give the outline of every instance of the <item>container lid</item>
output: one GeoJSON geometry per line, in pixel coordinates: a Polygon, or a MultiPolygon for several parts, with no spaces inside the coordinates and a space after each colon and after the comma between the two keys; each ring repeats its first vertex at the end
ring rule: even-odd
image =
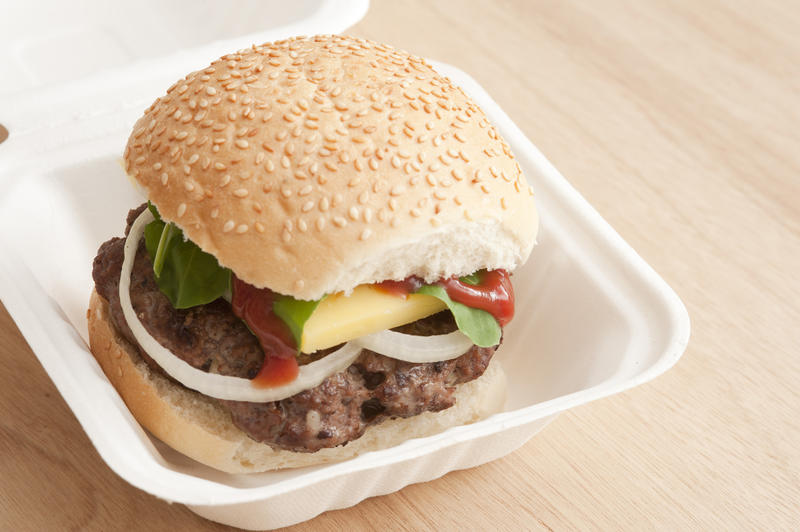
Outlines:
{"type": "Polygon", "coordinates": [[[94,113],[98,108],[114,103],[114,91],[93,91],[92,87],[103,86],[107,89],[109,81],[135,83],[136,72],[156,70],[176,79],[231,51],[290,36],[341,32],[360,20],[368,9],[369,0],[338,2],[334,0],[238,0],[234,2],[140,0],[128,3],[106,2],[102,0],[79,0],[75,2],[60,2],[56,0],[29,0],[5,5],[0,22],[0,123],[9,133],[10,139],[43,127],[53,127],[79,113],[94,113]]]}

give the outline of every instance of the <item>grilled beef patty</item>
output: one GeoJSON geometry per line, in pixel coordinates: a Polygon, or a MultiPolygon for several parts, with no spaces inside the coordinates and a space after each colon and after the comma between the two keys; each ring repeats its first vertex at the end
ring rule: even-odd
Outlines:
{"type": "MultiPolygon", "coordinates": [[[[258,403],[219,400],[229,411],[234,424],[255,440],[281,449],[308,452],[344,444],[361,436],[368,426],[390,417],[410,417],[426,411],[439,411],[454,405],[454,385],[470,381],[483,374],[496,348],[473,347],[454,360],[431,363],[410,363],[396,360],[365,349],[346,371],[332,375],[318,386],[281,401],[258,403]]],[[[160,344],[194,367],[205,371],[251,379],[257,374],[264,360],[264,353],[256,338],[232,311],[230,305],[222,299],[189,309],[175,309],[156,284],[150,259],[142,241],[139,246],[132,273],[131,286],[132,306],[147,330],[160,344]]],[[[124,238],[113,238],[101,245],[93,265],[93,276],[97,291],[109,304],[112,322],[117,331],[134,346],[152,369],[163,374],[163,370],[139,346],[123,316],[118,294],[119,280],[124,252],[124,238]]],[[[441,334],[456,330],[450,312],[442,312],[397,329],[405,333],[426,335],[441,334]]],[[[126,233],[145,206],[141,205],[128,213],[126,233]]]]}

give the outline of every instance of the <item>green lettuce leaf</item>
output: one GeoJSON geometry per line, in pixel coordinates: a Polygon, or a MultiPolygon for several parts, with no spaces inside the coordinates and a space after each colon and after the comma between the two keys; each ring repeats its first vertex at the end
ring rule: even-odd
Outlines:
{"type": "Polygon", "coordinates": [[[459,278],[459,280],[467,284],[475,286],[480,284],[481,280],[480,273],[486,271],[481,269],[481,271],[470,274],[459,278]]]}
{"type": "Polygon", "coordinates": [[[483,310],[472,308],[452,300],[442,286],[436,285],[424,285],[418,289],[417,293],[433,296],[444,302],[452,313],[454,317],[459,330],[471,339],[473,343],[481,347],[489,347],[499,344],[502,332],[501,328],[496,319],[489,313],[483,310]]]}
{"type": "Polygon", "coordinates": [[[145,227],[145,245],[153,262],[155,277],[160,290],[166,295],[175,308],[183,309],[209,303],[231,291],[231,271],[220,266],[216,258],[204,252],[195,244],[185,238],[181,230],[171,223],[164,223],[152,203],[149,207],[156,218],[145,227]]]}
{"type": "Polygon", "coordinates": [[[277,297],[273,303],[273,311],[280,319],[286,323],[292,334],[298,348],[301,347],[303,329],[305,324],[319,304],[322,299],[310,301],[300,300],[294,298],[290,296],[276,294],[277,297]]]}

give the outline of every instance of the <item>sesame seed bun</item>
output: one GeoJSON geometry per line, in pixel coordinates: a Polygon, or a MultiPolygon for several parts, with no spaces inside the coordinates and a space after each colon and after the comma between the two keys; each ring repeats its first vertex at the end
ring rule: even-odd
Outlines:
{"type": "Polygon", "coordinates": [[[285,468],[302,467],[346,459],[361,454],[397,445],[409,439],[432,435],[452,427],[477,421],[500,410],[506,397],[506,377],[498,361],[493,360],[482,377],[456,386],[454,406],[439,412],[428,412],[409,418],[390,419],[369,427],[361,437],[342,446],[305,453],[276,449],[253,440],[234,425],[229,414],[214,400],[194,391],[176,385],[163,376],[151,371],[133,346],[117,333],[111,323],[107,302],[94,291],[87,314],[91,351],[137,420],[154,435],[173,448],[201,463],[229,473],[250,473],[285,468]]]}
{"type": "Polygon", "coordinates": [[[423,59],[375,42],[340,36],[319,36],[274,42],[229,54],[176,83],[146,111],[136,124],[124,154],[126,169],[146,190],[164,219],[177,223],[186,236],[250,284],[303,299],[317,299],[327,293],[348,291],[360,284],[418,275],[430,281],[487,268],[512,270],[528,258],[539,225],[532,192],[510,150],[478,106],[423,59]]]}

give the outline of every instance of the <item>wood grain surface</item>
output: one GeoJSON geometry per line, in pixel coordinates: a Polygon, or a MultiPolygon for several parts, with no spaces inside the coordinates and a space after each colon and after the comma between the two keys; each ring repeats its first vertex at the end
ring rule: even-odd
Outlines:
{"type": "MultiPolygon", "coordinates": [[[[499,461],[366,501],[353,508],[327,513],[293,530],[390,529],[672,529],[798,529],[800,522],[800,139],[800,4],[793,2],[692,1],[616,2],[610,0],[533,2],[375,1],[366,16],[351,32],[459,66],[478,80],[564,175],[681,296],[692,318],[693,334],[686,355],[676,367],[652,383],[565,413],[517,452],[499,461]]],[[[0,311],[0,530],[223,530],[179,505],[169,505],[127,485],[103,463],[5,311],[0,311]]]]}

